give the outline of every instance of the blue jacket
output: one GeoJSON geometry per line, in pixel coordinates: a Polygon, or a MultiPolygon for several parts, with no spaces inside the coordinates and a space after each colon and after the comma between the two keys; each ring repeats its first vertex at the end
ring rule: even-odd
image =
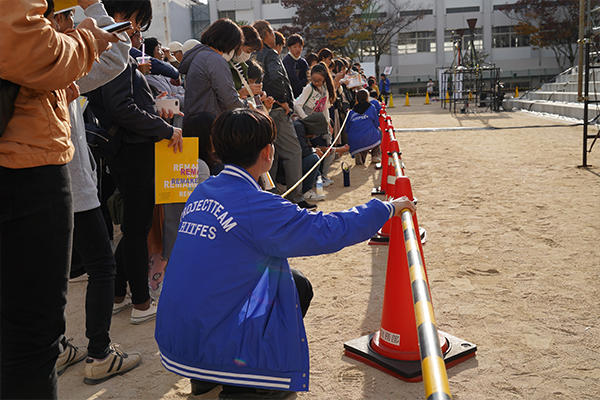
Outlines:
{"type": "Polygon", "coordinates": [[[370,102],[375,108],[377,112],[377,115],[379,115],[379,113],[382,107],[380,102],[378,100],[374,99],[373,98],[370,102]]]}
{"type": "Polygon", "coordinates": [[[381,132],[379,126],[379,120],[378,113],[374,106],[371,104],[363,114],[358,113],[352,109],[349,113],[346,130],[348,135],[348,143],[350,147],[350,152],[352,156],[360,152],[371,149],[381,143],[381,132]]]}
{"type": "Polygon", "coordinates": [[[377,199],[346,211],[327,214],[308,212],[278,196],[262,190],[245,169],[227,164],[221,173],[197,186],[185,205],[176,241],[169,263],[159,304],[155,334],[164,368],[185,377],[226,384],[292,391],[307,391],[309,383],[309,362],[308,345],[296,289],[286,257],[308,256],[334,252],[370,238],[393,214],[393,206],[377,199]]]}
{"type": "Polygon", "coordinates": [[[390,82],[388,78],[384,78],[386,79],[380,79],[379,84],[379,89],[382,94],[389,94],[390,92],[390,82]]]}
{"type": "MultiPolygon", "coordinates": [[[[179,73],[177,69],[170,64],[150,56],[151,68],[150,74],[155,75],[160,75],[168,77],[176,80],[179,79],[179,73]]],[[[135,58],[143,56],[143,53],[138,49],[133,46],[130,50],[130,55],[135,58]]]]}

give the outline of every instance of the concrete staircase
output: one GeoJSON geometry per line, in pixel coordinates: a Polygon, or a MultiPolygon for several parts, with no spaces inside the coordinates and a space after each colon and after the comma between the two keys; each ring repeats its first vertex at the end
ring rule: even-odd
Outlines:
{"type": "MultiPolygon", "coordinates": [[[[519,98],[509,98],[505,99],[503,105],[506,110],[518,109],[546,113],[583,120],[583,116],[584,104],[577,102],[577,95],[578,67],[574,67],[565,71],[556,77],[555,83],[544,83],[540,89],[523,93],[519,98]]],[[[590,100],[600,100],[600,69],[595,79],[593,73],[589,84],[589,96],[590,100]]],[[[600,104],[589,104],[589,120],[591,120],[600,114],[600,104]]]]}

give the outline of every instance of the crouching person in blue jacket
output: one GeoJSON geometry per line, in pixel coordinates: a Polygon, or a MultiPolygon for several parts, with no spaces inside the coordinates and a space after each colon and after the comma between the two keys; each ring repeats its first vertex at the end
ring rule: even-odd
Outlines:
{"type": "Polygon", "coordinates": [[[212,137],[216,152],[225,165],[223,172],[199,184],[186,203],[165,278],[157,315],[155,338],[159,346],[162,364],[170,371],[191,379],[193,394],[201,394],[222,383],[219,399],[282,399],[297,391],[307,391],[309,386],[309,353],[303,318],[312,297],[312,289],[307,279],[290,269],[287,257],[309,256],[334,252],[372,237],[392,215],[399,215],[402,209],[414,210],[414,206],[406,197],[386,203],[376,199],[348,210],[329,214],[309,212],[277,195],[262,190],[257,182],[261,174],[270,170],[274,155],[275,125],[267,115],[248,109],[238,109],[221,114],[212,126],[212,137]]]}

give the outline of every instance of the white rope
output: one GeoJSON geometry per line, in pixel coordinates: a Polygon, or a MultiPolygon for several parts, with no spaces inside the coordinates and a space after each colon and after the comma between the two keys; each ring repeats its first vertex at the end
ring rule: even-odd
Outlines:
{"type": "Polygon", "coordinates": [[[281,197],[286,197],[300,184],[311,174],[314,169],[318,167],[324,159],[328,155],[335,144],[341,135],[342,133],[350,113],[348,112],[340,129],[337,135],[333,141],[332,139],[332,143],[327,150],[321,157],[305,175],[289,189],[281,197]]]}

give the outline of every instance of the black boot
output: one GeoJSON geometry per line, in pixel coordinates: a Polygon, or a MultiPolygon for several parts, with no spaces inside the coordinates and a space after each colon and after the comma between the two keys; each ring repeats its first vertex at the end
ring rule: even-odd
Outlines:
{"type": "Polygon", "coordinates": [[[203,381],[202,380],[190,379],[191,385],[191,394],[194,395],[198,395],[206,393],[210,391],[214,388],[219,385],[218,383],[203,381]]]}
{"type": "Polygon", "coordinates": [[[252,388],[223,385],[223,389],[219,395],[219,399],[238,400],[251,400],[255,399],[268,400],[275,400],[291,398],[296,392],[286,391],[252,388]]]}

